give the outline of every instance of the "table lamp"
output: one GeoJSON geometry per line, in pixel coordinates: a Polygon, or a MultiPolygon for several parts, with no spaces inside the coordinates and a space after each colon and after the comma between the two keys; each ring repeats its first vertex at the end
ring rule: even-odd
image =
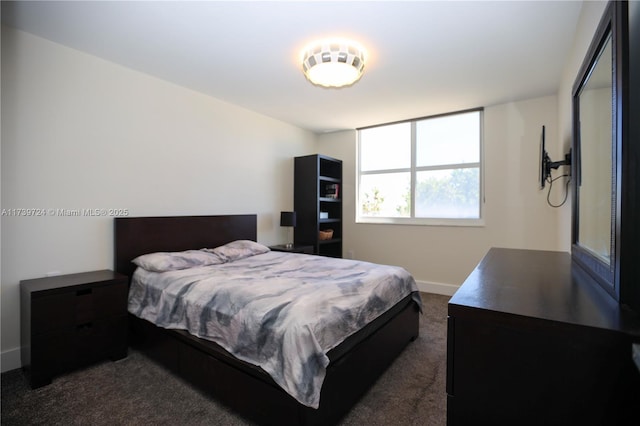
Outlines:
{"type": "Polygon", "coordinates": [[[293,229],[296,225],[296,212],[288,212],[282,211],[280,218],[280,226],[285,227],[289,227],[289,236],[288,241],[285,246],[288,248],[293,248],[293,239],[291,235],[293,229]]]}

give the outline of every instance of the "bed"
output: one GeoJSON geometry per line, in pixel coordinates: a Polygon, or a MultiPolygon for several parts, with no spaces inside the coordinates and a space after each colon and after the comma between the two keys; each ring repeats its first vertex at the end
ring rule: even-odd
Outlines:
{"type": "MultiPolygon", "coordinates": [[[[264,369],[233,355],[221,345],[195,336],[182,329],[166,329],[130,313],[130,344],[165,366],[181,377],[211,394],[218,400],[248,419],[261,424],[279,424],[324,425],[337,423],[350,409],[408,344],[418,336],[418,321],[420,306],[414,293],[403,298],[363,327],[326,352],[328,363],[325,369],[317,408],[312,408],[309,403],[303,403],[288,392],[264,369]]],[[[257,241],[257,215],[226,215],[222,216],[196,216],[115,218],[115,270],[132,277],[137,266],[131,262],[142,255],[157,252],[177,252],[218,247],[237,240],[257,241]]],[[[320,259],[315,256],[297,254],[299,261],[320,259]]],[[[279,262],[284,254],[268,253],[260,256],[271,256],[279,262]]]]}

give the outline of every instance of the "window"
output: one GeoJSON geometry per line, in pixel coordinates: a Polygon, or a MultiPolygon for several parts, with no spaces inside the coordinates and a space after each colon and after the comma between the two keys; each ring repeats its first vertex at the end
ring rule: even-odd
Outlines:
{"type": "Polygon", "coordinates": [[[482,149],[482,109],[447,114],[391,124],[359,129],[358,158],[357,222],[430,224],[481,225],[482,175],[481,167],[482,149]]]}

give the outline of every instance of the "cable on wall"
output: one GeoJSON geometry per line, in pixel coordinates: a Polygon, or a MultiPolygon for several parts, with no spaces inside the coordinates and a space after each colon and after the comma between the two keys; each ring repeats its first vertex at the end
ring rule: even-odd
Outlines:
{"type": "Polygon", "coordinates": [[[568,199],[569,189],[569,185],[571,181],[571,174],[564,174],[553,178],[549,175],[547,178],[547,182],[549,183],[549,187],[547,195],[547,202],[549,206],[554,208],[558,208],[564,205],[568,199]],[[551,192],[553,184],[553,182],[564,177],[568,177],[567,181],[565,185],[565,194],[563,199],[561,203],[556,205],[551,202],[550,197],[551,192]]]}

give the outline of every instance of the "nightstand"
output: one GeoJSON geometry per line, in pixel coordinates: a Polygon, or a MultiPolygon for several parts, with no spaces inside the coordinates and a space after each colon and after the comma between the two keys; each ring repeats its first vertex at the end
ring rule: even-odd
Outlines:
{"type": "Polygon", "coordinates": [[[285,252],[295,253],[314,254],[313,247],[312,245],[294,245],[288,248],[286,245],[282,244],[280,245],[268,246],[272,251],[276,251],[285,252]]]}
{"type": "Polygon", "coordinates": [[[21,319],[21,358],[23,369],[29,373],[31,387],[35,388],[49,384],[54,376],[92,363],[107,358],[117,360],[127,356],[127,312],[128,278],[124,275],[108,270],[97,271],[26,280],[20,281],[21,319]]]}

